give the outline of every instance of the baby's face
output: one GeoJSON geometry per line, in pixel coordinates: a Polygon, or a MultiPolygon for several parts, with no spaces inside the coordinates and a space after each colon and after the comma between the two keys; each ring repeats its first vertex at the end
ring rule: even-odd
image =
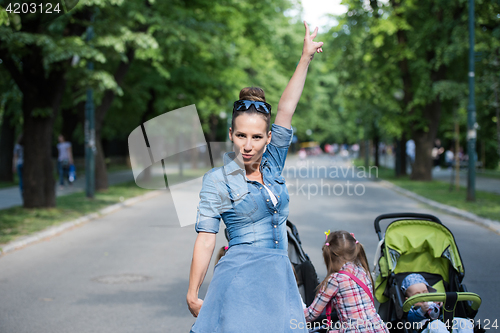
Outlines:
{"type": "Polygon", "coordinates": [[[408,298],[415,295],[424,293],[428,293],[428,290],[426,284],[422,283],[417,283],[408,287],[405,294],[407,298],[408,298]]]}

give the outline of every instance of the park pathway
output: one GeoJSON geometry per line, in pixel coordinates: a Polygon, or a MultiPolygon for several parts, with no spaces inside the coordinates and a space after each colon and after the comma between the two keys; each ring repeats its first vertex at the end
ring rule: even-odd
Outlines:
{"type": "MultiPolygon", "coordinates": [[[[193,245],[196,237],[193,225],[180,228],[171,196],[166,190],[165,193],[90,222],[58,236],[0,257],[0,333],[115,332],[188,332],[195,320],[188,311],[185,300],[193,245]]],[[[500,267],[497,263],[497,255],[500,251],[500,236],[471,222],[430,209],[375,182],[358,176],[357,170],[349,168],[348,162],[327,157],[311,158],[299,164],[295,156],[289,156],[285,175],[290,195],[290,219],[298,228],[304,249],[310,256],[321,280],[326,273],[321,253],[325,230],[344,229],[355,233],[356,237],[365,247],[371,266],[377,241],[372,222],[379,214],[395,212],[415,212],[436,214],[454,234],[464,263],[466,275],[464,281],[469,290],[482,296],[483,302],[477,318],[495,320],[500,312],[500,287],[498,283],[500,267]]],[[[204,298],[213,270],[212,264],[200,291],[200,297],[204,298]]],[[[226,245],[223,233],[219,233],[217,247],[226,245]]]]}

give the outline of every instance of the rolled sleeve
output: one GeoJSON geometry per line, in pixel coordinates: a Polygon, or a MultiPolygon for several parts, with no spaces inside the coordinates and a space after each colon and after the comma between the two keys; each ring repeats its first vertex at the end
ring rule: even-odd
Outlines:
{"type": "Polygon", "coordinates": [[[275,146],[279,148],[287,148],[290,146],[292,139],[293,135],[293,131],[292,129],[288,129],[279,125],[277,125],[273,123],[271,129],[272,133],[272,137],[270,143],[270,144],[275,146]]]}
{"type": "Polygon", "coordinates": [[[264,153],[271,165],[279,171],[275,175],[280,175],[284,167],[289,147],[292,140],[293,130],[274,124],[272,124],[272,134],[270,144],[267,145],[266,152],[264,153]]]}
{"type": "Polygon", "coordinates": [[[202,190],[200,192],[200,201],[197,210],[197,218],[195,226],[195,232],[201,232],[218,233],[221,219],[220,212],[221,202],[219,194],[214,181],[209,172],[203,176],[202,190]]]}

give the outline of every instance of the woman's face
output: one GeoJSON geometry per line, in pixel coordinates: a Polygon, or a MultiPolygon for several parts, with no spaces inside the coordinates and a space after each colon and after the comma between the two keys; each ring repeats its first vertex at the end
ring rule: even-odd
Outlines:
{"type": "Polygon", "coordinates": [[[246,167],[251,167],[255,169],[260,165],[260,161],[266,146],[271,141],[271,132],[267,130],[267,125],[265,120],[259,115],[255,113],[244,113],[235,118],[234,121],[235,128],[229,128],[229,137],[233,142],[233,148],[238,157],[246,167]]]}

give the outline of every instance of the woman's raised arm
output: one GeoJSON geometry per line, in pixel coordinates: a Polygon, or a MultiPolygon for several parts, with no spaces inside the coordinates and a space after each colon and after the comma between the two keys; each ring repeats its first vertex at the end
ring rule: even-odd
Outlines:
{"type": "Polygon", "coordinates": [[[306,78],[309,64],[313,58],[314,54],[322,52],[322,48],[323,42],[314,42],[313,40],[316,36],[318,31],[317,27],[311,35],[309,29],[309,28],[306,22],[304,20],[305,30],[306,30],[303,48],[302,55],[294,73],[283,93],[279,102],[277,110],[277,115],[275,119],[275,124],[290,129],[292,117],[295,111],[298,102],[302,93],[306,78]]]}

